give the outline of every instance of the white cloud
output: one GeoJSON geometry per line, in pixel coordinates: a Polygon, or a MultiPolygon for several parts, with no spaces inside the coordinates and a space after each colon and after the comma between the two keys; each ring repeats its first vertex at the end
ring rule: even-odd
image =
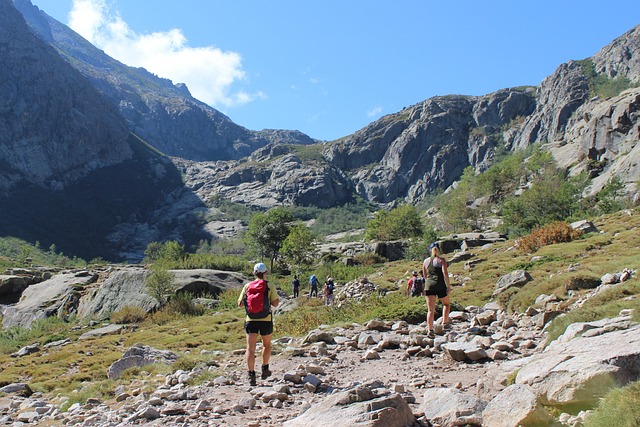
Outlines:
{"type": "Polygon", "coordinates": [[[378,116],[383,112],[383,108],[379,106],[374,108],[373,108],[366,113],[367,117],[376,117],[378,116]]]}
{"type": "Polygon", "coordinates": [[[266,99],[266,94],[259,92],[254,94],[233,90],[233,84],[245,79],[246,75],[242,67],[242,56],[236,52],[224,51],[213,46],[201,47],[190,47],[182,31],[175,28],[168,31],[148,34],[138,34],[115,12],[110,9],[105,0],[73,0],[73,7],[69,15],[69,26],[110,56],[130,66],[142,67],[159,76],[170,79],[175,83],[186,83],[194,97],[217,108],[234,106],[247,103],[257,99],[266,99]]]}

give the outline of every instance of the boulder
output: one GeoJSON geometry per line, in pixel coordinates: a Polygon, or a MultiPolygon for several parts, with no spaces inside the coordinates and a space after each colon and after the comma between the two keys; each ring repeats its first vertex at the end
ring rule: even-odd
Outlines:
{"type": "Polygon", "coordinates": [[[174,276],[174,281],[178,292],[188,292],[196,295],[209,294],[215,297],[227,289],[240,289],[249,279],[240,273],[210,269],[194,269],[190,270],[169,270],[174,276]]]}
{"type": "Polygon", "coordinates": [[[414,424],[415,419],[411,410],[404,398],[399,393],[392,393],[386,396],[376,397],[368,386],[359,386],[353,389],[334,394],[316,403],[301,415],[284,423],[284,427],[330,426],[335,427],[351,427],[355,425],[365,427],[403,427],[414,424]]]}
{"type": "Polygon", "coordinates": [[[495,289],[492,296],[496,297],[495,296],[501,293],[510,288],[515,287],[521,287],[530,281],[533,280],[529,273],[524,270],[516,270],[499,278],[495,286],[495,289]]]}
{"type": "Polygon", "coordinates": [[[482,413],[487,403],[473,395],[465,393],[457,389],[441,388],[433,388],[425,391],[423,397],[423,402],[419,407],[417,412],[423,412],[425,416],[430,422],[446,426],[488,425],[482,423],[482,413]]]}
{"type": "Polygon", "coordinates": [[[550,344],[543,352],[524,359],[516,377],[516,383],[529,385],[536,393],[540,402],[545,405],[564,406],[570,405],[589,406],[594,405],[610,390],[640,379],[640,325],[630,325],[629,318],[620,318],[616,321],[608,320],[576,325],[584,327],[568,327],[566,334],[550,344]]]}
{"type": "Polygon", "coordinates": [[[571,223],[570,226],[571,228],[582,233],[598,233],[599,231],[595,225],[590,221],[586,220],[581,220],[571,223]]]}
{"type": "Polygon", "coordinates": [[[157,363],[171,364],[175,362],[178,357],[174,352],[159,350],[149,346],[144,346],[140,344],[137,344],[126,351],[121,359],[115,362],[108,368],[107,375],[109,379],[118,379],[121,375],[123,371],[132,367],[140,367],[157,363]]]}
{"type": "Polygon", "coordinates": [[[454,342],[442,345],[442,348],[445,354],[455,361],[477,361],[485,359],[488,357],[486,351],[479,345],[475,343],[468,343],[454,342]]]}
{"type": "Polygon", "coordinates": [[[140,307],[149,312],[158,306],[158,302],[146,292],[145,281],[148,275],[148,271],[142,268],[136,267],[111,270],[100,286],[93,289],[82,297],[78,310],[78,317],[83,318],[89,318],[102,319],[111,314],[120,310],[126,306],[131,306],[140,307]]]}
{"type": "Polygon", "coordinates": [[[97,276],[82,270],[81,272],[67,273],[56,275],[48,280],[28,287],[23,293],[20,301],[16,304],[5,309],[3,316],[2,324],[5,329],[15,326],[29,328],[34,321],[52,316],[59,316],[64,317],[77,312],[79,297],[79,292],[82,288],[96,280],[97,276]]]}
{"type": "Polygon", "coordinates": [[[488,403],[482,414],[482,419],[483,425],[495,427],[533,427],[551,425],[553,420],[550,414],[543,406],[538,403],[536,394],[529,385],[516,384],[508,387],[500,393],[488,403]]]}
{"type": "MultiPolygon", "coordinates": [[[[126,306],[132,306],[139,307],[149,312],[158,307],[158,302],[147,293],[145,281],[150,271],[139,267],[128,267],[110,271],[107,278],[103,282],[101,286],[86,294],[82,299],[78,312],[79,318],[102,318],[120,310],[126,306]]],[[[235,288],[241,288],[247,280],[241,273],[207,269],[195,269],[193,270],[170,270],[174,277],[174,282],[177,292],[188,292],[195,295],[207,294],[216,296],[226,289],[235,288]]]]}

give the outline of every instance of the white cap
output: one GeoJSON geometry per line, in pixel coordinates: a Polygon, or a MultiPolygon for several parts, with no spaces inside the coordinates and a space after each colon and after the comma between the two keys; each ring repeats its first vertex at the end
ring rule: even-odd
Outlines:
{"type": "Polygon", "coordinates": [[[267,266],[263,263],[256,263],[253,270],[254,273],[264,273],[268,271],[268,270],[267,266]]]}

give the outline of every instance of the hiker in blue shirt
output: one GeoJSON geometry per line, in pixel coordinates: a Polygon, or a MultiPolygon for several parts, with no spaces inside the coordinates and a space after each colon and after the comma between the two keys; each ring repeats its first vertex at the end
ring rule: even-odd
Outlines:
{"type": "Polygon", "coordinates": [[[319,282],[315,275],[311,275],[309,281],[310,290],[309,293],[309,298],[313,297],[313,296],[317,297],[318,295],[318,286],[319,282]]]}

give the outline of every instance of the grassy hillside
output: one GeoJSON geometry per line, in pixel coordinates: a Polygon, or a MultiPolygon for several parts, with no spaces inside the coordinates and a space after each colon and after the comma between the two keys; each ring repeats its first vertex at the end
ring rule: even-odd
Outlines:
{"type": "MultiPolygon", "coordinates": [[[[136,368],[122,379],[115,382],[106,378],[106,370],[111,363],[121,357],[124,351],[135,343],[151,344],[157,348],[174,350],[183,356],[171,370],[211,362],[212,355],[201,355],[201,350],[231,350],[244,348],[244,336],[242,325],[243,311],[234,306],[238,290],[223,293],[218,309],[198,316],[178,314],[174,311],[160,312],[146,318],[122,335],[101,337],[79,342],[78,338],[88,325],[54,320],[41,321],[33,330],[13,329],[0,331],[0,385],[21,381],[28,382],[35,390],[73,395],[76,401],[91,395],[110,397],[117,383],[128,383],[136,379],[150,379],[149,375],[136,368]],[[20,358],[13,358],[9,355],[25,345],[36,343],[43,345],[67,337],[72,339],[69,345],[20,358]]],[[[640,271],[640,212],[635,209],[592,219],[601,232],[585,235],[572,242],[545,246],[533,255],[514,250],[514,240],[494,245],[490,248],[473,250],[473,259],[478,261],[473,268],[465,269],[464,263],[451,263],[454,305],[459,308],[471,305],[482,305],[489,301],[498,277],[516,269],[526,269],[534,280],[519,290],[505,293],[500,299],[510,310],[522,310],[533,304],[538,295],[555,293],[567,305],[587,290],[575,291],[570,298],[566,288],[577,278],[599,279],[603,274],[621,271],[624,267],[640,271]],[[532,261],[534,255],[543,259],[532,261]]],[[[422,298],[406,298],[397,290],[410,271],[418,267],[417,262],[397,261],[354,270],[336,269],[339,284],[366,275],[370,281],[390,291],[383,297],[374,296],[360,303],[352,303],[330,308],[324,307],[319,300],[303,300],[298,309],[276,318],[276,336],[301,334],[322,324],[364,322],[372,318],[405,319],[418,322],[424,319],[426,307],[422,298]]],[[[640,317],[640,282],[635,275],[632,279],[592,299],[582,308],[556,319],[549,330],[555,337],[571,322],[614,316],[623,308],[635,308],[636,320],[640,317]]],[[[281,288],[290,293],[289,277],[272,277],[281,288]]]]}

